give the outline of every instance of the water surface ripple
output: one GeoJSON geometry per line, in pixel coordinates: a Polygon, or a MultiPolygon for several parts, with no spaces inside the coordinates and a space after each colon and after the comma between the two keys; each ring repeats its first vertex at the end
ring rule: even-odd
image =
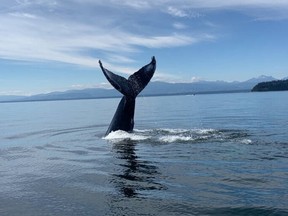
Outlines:
{"type": "Polygon", "coordinates": [[[103,137],[117,104],[117,99],[110,99],[75,101],[67,101],[0,104],[3,115],[1,120],[0,149],[0,215],[45,215],[196,215],[288,215],[287,201],[288,197],[288,117],[285,113],[288,107],[281,102],[288,100],[287,93],[248,93],[244,94],[229,94],[142,98],[137,99],[135,129],[133,133],[117,131],[103,137]]]}

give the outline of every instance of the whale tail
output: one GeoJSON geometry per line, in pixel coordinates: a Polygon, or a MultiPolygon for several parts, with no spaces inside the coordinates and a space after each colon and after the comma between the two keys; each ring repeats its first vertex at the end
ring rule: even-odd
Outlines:
{"type": "Polygon", "coordinates": [[[101,61],[99,59],[99,63],[103,73],[112,86],[119,91],[119,92],[128,97],[136,98],[139,93],[144,89],[149,82],[153,76],[156,68],[156,60],[154,56],[153,55],[151,62],[148,64],[144,66],[139,70],[133,74],[127,79],[121,76],[117,75],[110,71],[104,68],[101,61]]]}

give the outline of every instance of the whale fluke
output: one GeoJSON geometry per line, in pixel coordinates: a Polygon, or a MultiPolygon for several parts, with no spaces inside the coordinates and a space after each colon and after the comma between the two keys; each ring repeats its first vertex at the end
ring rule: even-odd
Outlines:
{"type": "Polygon", "coordinates": [[[153,76],[156,69],[156,60],[153,55],[151,62],[143,67],[133,74],[127,79],[118,75],[117,75],[110,71],[104,68],[101,61],[99,59],[99,64],[105,76],[112,86],[124,95],[123,96],[114,115],[114,116],[106,133],[107,136],[111,131],[122,130],[129,132],[133,131],[134,123],[134,118],[135,100],[137,96],[147,85],[153,76]]]}

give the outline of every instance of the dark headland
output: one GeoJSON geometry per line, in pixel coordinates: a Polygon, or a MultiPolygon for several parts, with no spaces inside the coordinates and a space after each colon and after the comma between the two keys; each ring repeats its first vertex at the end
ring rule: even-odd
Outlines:
{"type": "Polygon", "coordinates": [[[288,90],[288,79],[284,80],[280,80],[265,82],[261,82],[256,85],[252,88],[252,92],[256,92],[273,91],[284,91],[288,90]]]}

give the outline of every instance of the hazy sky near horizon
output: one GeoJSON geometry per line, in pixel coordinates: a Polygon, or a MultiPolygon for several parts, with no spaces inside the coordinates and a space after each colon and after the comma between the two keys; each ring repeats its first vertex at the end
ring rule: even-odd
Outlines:
{"type": "Polygon", "coordinates": [[[280,79],[288,76],[288,0],[282,0],[134,0],[0,0],[0,95],[25,95],[73,89],[100,87],[110,87],[99,68],[98,62],[100,58],[105,68],[126,77],[146,64],[150,62],[152,56],[156,56],[157,68],[153,81],[182,82],[191,82],[199,80],[209,80],[242,81],[262,75],[269,75],[280,79]]]}

